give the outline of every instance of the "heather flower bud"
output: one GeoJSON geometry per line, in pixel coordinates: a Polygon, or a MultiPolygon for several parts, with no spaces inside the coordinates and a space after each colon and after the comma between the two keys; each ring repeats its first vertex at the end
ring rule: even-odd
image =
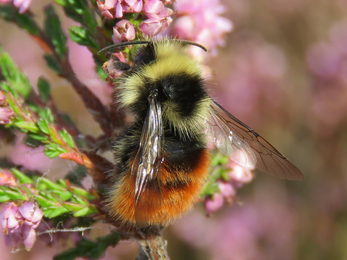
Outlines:
{"type": "Polygon", "coordinates": [[[112,39],[115,44],[121,42],[126,41],[130,41],[135,39],[135,30],[134,26],[130,23],[130,21],[124,19],[120,21],[113,27],[113,34],[112,39]]]}
{"type": "Polygon", "coordinates": [[[0,107],[0,124],[8,124],[10,122],[10,118],[14,116],[14,114],[12,110],[8,107],[0,107]]]}
{"type": "Polygon", "coordinates": [[[0,185],[6,185],[15,186],[17,184],[15,176],[9,171],[5,169],[0,169],[0,185]]]}
{"type": "Polygon", "coordinates": [[[251,170],[236,163],[232,162],[230,162],[229,165],[230,168],[232,168],[228,175],[230,178],[232,180],[239,183],[243,184],[252,181],[253,177],[251,170]]]}
{"type": "Polygon", "coordinates": [[[222,208],[224,202],[224,198],[222,194],[220,193],[215,193],[212,198],[210,197],[207,198],[204,203],[205,208],[208,214],[212,214],[216,212],[217,211],[222,208]]]}
{"type": "Polygon", "coordinates": [[[154,36],[166,29],[172,21],[172,19],[171,17],[167,17],[167,18],[161,20],[153,19],[148,19],[141,23],[139,27],[139,28],[143,33],[144,34],[148,36],[154,36]]]}
{"type": "Polygon", "coordinates": [[[234,197],[236,194],[236,188],[230,183],[223,181],[217,181],[218,186],[220,190],[220,192],[225,198],[234,197]]]}

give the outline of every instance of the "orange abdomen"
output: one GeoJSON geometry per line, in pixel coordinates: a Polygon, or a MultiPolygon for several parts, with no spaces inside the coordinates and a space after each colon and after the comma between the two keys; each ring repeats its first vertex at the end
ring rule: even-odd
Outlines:
{"type": "Polygon", "coordinates": [[[178,160],[177,155],[174,159],[169,156],[165,156],[163,164],[159,171],[156,179],[148,182],[140,196],[139,202],[135,203],[135,182],[136,176],[131,176],[130,171],[131,167],[128,167],[129,170],[121,175],[121,177],[110,193],[108,207],[109,211],[113,217],[124,225],[143,227],[153,225],[162,226],[166,226],[174,220],[193,207],[194,203],[198,201],[200,194],[205,183],[210,161],[210,156],[208,150],[204,148],[190,153],[188,157],[178,160]]]}

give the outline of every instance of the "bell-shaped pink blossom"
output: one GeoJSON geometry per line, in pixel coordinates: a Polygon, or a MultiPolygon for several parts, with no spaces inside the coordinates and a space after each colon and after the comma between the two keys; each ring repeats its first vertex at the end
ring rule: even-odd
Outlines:
{"type": "Polygon", "coordinates": [[[6,205],[0,214],[0,224],[3,230],[4,235],[5,234],[8,234],[9,230],[18,228],[19,226],[19,221],[21,220],[21,216],[18,211],[18,206],[14,203],[10,203],[6,205]]]}
{"type": "Polygon", "coordinates": [[[15,116],[14,115],[13,111],[8,107],[0,107],[0,124],[8,124],[10,121],[11,117],[15,116]]]}
{"type": "Polygon", "coordinates": [[[107,0],[101,1],[103,0],[97,0],[97,5],[100,11],[103,16],[110,19],[121,18],[123,17],[124,13],[139,13],[142,11],[143,7],[143,0],[107,0]]]}
{"type": "Polygon", "coordinates": [[[27,225],[32,226],[33,229],[37,228],[37,227],[41,221],[43,216],[43,213],[41,209],[37,205],[32,202],[26,202],[19,207],[19,211],[27,225]]]}
{"type": "Polygon", "coordinates": [[[139,28],[143,33],[145,35],[150,36],[154,36],[163,31],[169,26],[172,21],[172,19],[171,17],[167,17],[167,18],[161,20],[153,19],[148,19],[141,23],[139,27],[139,28]]]}
{"type": "Polygon", "coordinates": [[[36,240],[36,229],[42,220],[43,214],[42,210],[37,205],[32,202],[25,202],[19,207],[14,203],[8,203],[0,214],[0,223],[2,228],[5,235],[5,241],[7,245],[13,247],[14,250],[17,249],[18,244],[23,244],[26,250],[30,250],[35,242],[36,240]]]}
{"type": "Polygon", "coordinates": [[[208,214],[212,214],[221,209],[224,203],[224,198],[222,194],[220,193],[215,193],[212,198],[210,197],[207,198],[204,203],[205,208],[208,214]]]}
{"type": "Polygon", "coordinates": [[[112,39],[115,44],[121,42],[126,41],[130,41],[135,39],[135,30],[134,26],[130,23],[130,21],[124,19],[120,21],[113,27],[113,34],[112,39]]]}
{"type": "Polygon", "coordinates": [[[253,180],[253,175],[251,171],[251,169],[249,169],[238,164],[234,162],[230,161],[229,166],[232,170],[230,171],[228,175],[231,180],[241,184],[248,183],[253,180]]]}
{"type": "Polygon", "coordinates": [[[157,19],[160,20],[172,15],[173,14],[173,10],[169,8],[166,8],[162,1],[158,0],[147,0],[144,5],[143,10],[144,10],[144,14],[149,18],[153,19],[157,19]]]}

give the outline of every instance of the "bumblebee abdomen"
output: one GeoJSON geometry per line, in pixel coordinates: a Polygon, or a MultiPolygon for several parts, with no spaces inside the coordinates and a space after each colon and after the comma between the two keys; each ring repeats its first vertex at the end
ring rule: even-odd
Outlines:
{"type": "MultiPolygon", "coordinates": [[[[154,225],[159,226],[166,226],[171,223],[185,212],[191,209],[198,200],[206,178],[210,161],[210,156],[208,150],[204,148],[201,148],[191,151],[188,159],[181,156],[185,153],[180,154],[179,150],[173,149],[165,151],[166,155],[158,173],[157,178],[147,183],[141,194],[139,201],[135,204],[135,184],[136,176],[130,175],[130,166],[126,172],[121,173],[121,177],[115,188],[110,195],[108,207],[113,216],[124,225],[143,227],[154,225]]],[[[129,165],[133,164],[131,159],[129,165]]]]}

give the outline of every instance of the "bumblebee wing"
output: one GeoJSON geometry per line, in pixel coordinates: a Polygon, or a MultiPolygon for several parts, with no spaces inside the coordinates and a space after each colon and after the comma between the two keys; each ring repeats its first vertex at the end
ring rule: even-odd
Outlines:
{"type": "Polygon", "coordinates": [[[146,118],[143,127],[140,140],[139,148],[136,154],[131,170],[131,174],[136,176],[135,189],[135,194],[136,202],[138,202],[140,196],[146,184],[157,177],[158,169],[161,163],[163,155],[164,136],[163,133],[162,112],[160,103],[154,98],[151,98],[149,102],[149,106],[146,118]]]}
{"type": "Polygon", "coordinates": [[[303,176],[300,170],[296,167],[267,141],[253,130],[229,113],[217,103],[213,100],[211,106],[209,124],[209,133],[212,137],[217,148],[231,159],[245,167],[255,167],[261,171],[266,172],[277,177],[292,180],[301,180],[303,176]]]}

